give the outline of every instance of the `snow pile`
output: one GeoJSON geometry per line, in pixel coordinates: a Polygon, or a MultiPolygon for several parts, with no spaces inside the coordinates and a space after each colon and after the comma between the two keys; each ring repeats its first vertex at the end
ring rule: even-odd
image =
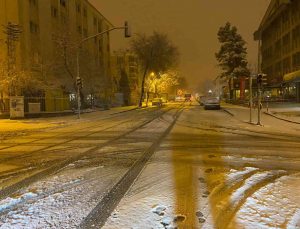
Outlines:
{"type": "Polygon", "coordinates": [[[57,175],[31,185],[30,188],[23,190],[23,194],[16,198],[10,197],[0,202],[0,229],[20,228],[24,229],[41,228],[76,228],[82,220],[95,206],[99,200],[98,198],[102,198],[101,194],[105,193],[110,186],[119,179],[120,175],[124,173],[124,168],[119,170],[115,168],[105,168],[101,166],[82,168],[79,169],[75,167],[68,167],[57,175]]]}
{"type": "Polygon", "coordinates": [[[36,193],[28,192],[30,193],[26,193],[17,198],[13,198],[9,197],[1,201],[0,202],[0,214],[4,212],[5,211],[10,210],[17,206],[19,204],[28,200],[32,199],[38,195],[36,193]]]}
{"type": "Polygon", "coordinates": [[[162,205],[158,205],[152,209],[152,212],[157,214],[157,215],[161,216],[165,214],[166,207],[162,205]]]}

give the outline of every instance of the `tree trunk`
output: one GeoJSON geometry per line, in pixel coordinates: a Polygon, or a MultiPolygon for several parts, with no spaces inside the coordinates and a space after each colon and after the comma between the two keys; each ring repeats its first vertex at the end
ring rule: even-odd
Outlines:
{"type": "Polygon", "coordinates": [[[149,91],[147,91],[146,96],[146,107],[148,107],[149,95],[149,91]]]}
{"type": "Polygon", "coordinates": [[[231,82],[231,77],[228,82],[229,98],[229,101],[231,101],[232,97],[231,82]]]}
{"type": "Polygon", "coordinates": [[[139,106],[141,109],[143,100],[144,94],[144,90],[145,80],[148,69],[148,68],[146,65],[144,72],[142,81],[141,90],[141,94],[139,102],[139,106]]]}

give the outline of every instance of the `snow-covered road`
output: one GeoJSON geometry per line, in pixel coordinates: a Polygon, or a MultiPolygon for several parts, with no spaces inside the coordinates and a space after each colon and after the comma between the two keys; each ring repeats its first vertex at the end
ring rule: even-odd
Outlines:
{"type": "Polygon", "coordinates": [[[276,127],[269,126],[263,127],[250,125],[240,121],[221,110],[205,110],[197,105],[184,107],[183,113],[178,113],[178,103],[159,110],[155,109],[133,111],[111,118],[84,122],[44,132],[8,139],[1,145],[0,154],[0,192],[4,193],[0,201],[0,228],[76,228],[80,226],[98,228],[99,223],[82,224],[88,216],[103,218],[101,211],[95,211],[102,203],[107,204],[110,215],[103,228],[245,228],[300,228],[300,135],[296,128],[287,128],[285,122],[276,120],[276,127]],[[133,183],[128,184],[129,189],[122,190],[125,194],[113,194],[111,190],[117,193],[122,189],[117,185],[128,173],[150,148],[150,159],[133,183]],[[44,175],[43,171],[68,159],[67,164],[44,175]],[[169,134],[158,140],[175,120],[175,125],[169,134]],[[6,188],[13,187],[18,184],[11,193],[4,195],[6,188]],[[109,202],[102,200],[108,197],[113,197],[109,202]],[[29,177],[37,178],[23,183],[29,177]],[[159,146],[154,145],[160,139],[159,146]],[[40,173],[44,176],[34,176],[40,173]],[[180,117],[176,122],[175,117],[180,117]]]}
{"type": "Polygon", "coordinates": [[[173,130],[161,145],[145,168],[137,181],[133,185],[109,219],[104,227],[108,229],[119,228],[260,228],[300,228],[300,178],[299,174],[300,162],[300,151],[299,136],[295,130],[285,129],[285,122],[281,126],[263,128],[246,124],[228,116],[221,111],[205,111],[196,106],[186,110],[181,116],[173,130]]]}

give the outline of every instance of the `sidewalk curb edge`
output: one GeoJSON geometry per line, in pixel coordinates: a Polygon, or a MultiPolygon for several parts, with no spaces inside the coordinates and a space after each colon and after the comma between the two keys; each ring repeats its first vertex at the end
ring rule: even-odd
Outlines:
{"type": "Polygon", "coordinates": [[[269,113],[265,111],[263,113],[270,116],[280,120],[292,123],[296,124],[300,124],[300,122],[298,122],[294,121],[279,117],[271,113],[269,113]]]}

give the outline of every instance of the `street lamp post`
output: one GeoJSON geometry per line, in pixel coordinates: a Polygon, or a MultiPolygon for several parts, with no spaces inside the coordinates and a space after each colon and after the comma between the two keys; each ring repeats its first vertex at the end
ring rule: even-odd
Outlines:
{"type": "MultiPolygon", "coordinates": [[[[124,29],[125,31],[125,38],[127,38],[131,37],[131,31],[127,21],[125,21],[125,23],[123,27],[114,27],[104,31],[91,36],[85,38],[80,41],[77,47],[77,69],[77,74],[76,81],[81,81],[80,74],[80,68],[79,59],[80,49],[83,43],[86,41],[96,37],[101,36],[105,34],[111,32],[109,31],[124,29]]],[[[78,115],[78,119],[80,119],[80,113],[81,103],[80,94],[81,84],[80,86],[77,82],[77,97],[78,115]]]]}
{"type": "Polygon", "coordinates": [[[252,123],[252,114],[253,102],[253,98],[252,83],[252,75],[250,75],[249,78],[249,100],[250,114],[250,118],[249,122],[252,123]]]}
{"type": "Polygon", "coordinates": [[[258,118],[257,125],[262,125],[261,122],[261,107],[262,109],[261,104],[261,84],[258,84],[258,106],[257,104],[258,110],[258,118]]]}

